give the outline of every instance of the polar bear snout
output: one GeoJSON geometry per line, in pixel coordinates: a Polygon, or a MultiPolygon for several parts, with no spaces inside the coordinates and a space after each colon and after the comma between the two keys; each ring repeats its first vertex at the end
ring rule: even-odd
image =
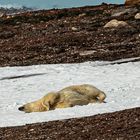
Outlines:
{"type": "Polygon", "coordinates": [[[39,100],[34,102],[28,103],[26,104],[21,106],[21,107],[18,108],[19,111],[24,111],[26,113],[37,112],[48,111],[49,109],[49,107],[43,104],[42,101],[43,100],[39,100]]]}
{"type": "Polygon", "coordinates": [[[18,110],[23,111],[24,111],[25,108],[26,107],[22,106],[18,108],[18,110]]]}

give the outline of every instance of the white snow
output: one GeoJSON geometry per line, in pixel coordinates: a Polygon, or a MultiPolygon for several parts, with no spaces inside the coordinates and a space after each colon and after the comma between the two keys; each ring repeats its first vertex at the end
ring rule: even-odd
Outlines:
{"type": "Polygon", "coordinates": [[[65,119],[86,116],[90,116],[98,114],[117,111],[135,107],[140,107],[140,62],[133,62],[118,64],[111,65],[110,62],[84,62],[86,63],[74,64],[69,64],[47,65],[39,65],[19,67],[1,67],[0,70],[0,127],[9,126],[13,126],[22,125],[39,122],[45,122],[55,120],[65,119]],[[53,111],[44,112],[40,113],[26,113],[18,111],[18,107],[28,102],[36,100],[40,98],[50,91],[56,91],[61,89],[67,86],[78,84],[84,84],[82,83],[91,84],[104,91],[107,95],[106,104],[90,104],[83,106],[76,106],[71,108],[61,109],[57,109],[53,111]],[[6,77],[15,76],[35,74],[44,74],[22,78],[10,79],[6,79],[6,77]]]}

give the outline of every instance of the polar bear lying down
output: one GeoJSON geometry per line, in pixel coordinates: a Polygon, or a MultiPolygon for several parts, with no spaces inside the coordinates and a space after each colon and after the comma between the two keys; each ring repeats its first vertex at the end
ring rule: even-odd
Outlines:
{"type": "Polygon", "coordinates": [[[29,103],[26,104],[20,107],[19,108],[20,111],[23,111],[27,113],[34,112],[41,112],[46,111],[53,110],[57,108],[63,108],[72,107],[76,105],[86,105],[90,103],[102,103],[106,97],[105,93],[102,91],[91,85],[85,84],[81,85],[75,85],[67,87],[57,92],[51,92],[46,95],[42,98],[36,101],[29,103]]]}

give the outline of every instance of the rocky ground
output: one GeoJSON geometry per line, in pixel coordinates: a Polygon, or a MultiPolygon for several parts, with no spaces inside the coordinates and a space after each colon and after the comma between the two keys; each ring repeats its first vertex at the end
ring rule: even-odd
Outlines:
{"type": "Polygon", "coordinates": [[[41,123],[16,127],[0,128],[0,139],[3,140],[77,140],[128,140],[139,140],[140,138],[140,108],[134,108],[136,109],[132,109],[113,113],[108,114],[98,115],[90,117],[75,119],[64,120],[60,121],[56,121],[45,123],[41,123]]]}
{"type": "Polygon", "coordinates": [[[101,60],[114,60],[123,58],[127,58],[140,56],[140,20],[134,18],[136,13],[140,12],[140,7],[125,7],[122,5],[108,5],[104,4],[100,6],[91,7],[77,8],[70,9],[41,11],[29,12],[21,14],[10,16],[0,18],[0,66],[9,66],[24,65],[41,64],[64,63],[71,63],[88,61],[101,60]],[[126,21],[128,24],[128,26],[115,28],[104,28],[104,25],[112,19],[116,19],[126,21]]]}
{"type": "MultiPolygon", "coordinates": [[[[40,11],[28,12],[11,16],[7,15],[0,17],[0,66],[14,66],[25,65],[42,64],[65,63],[70,63],[99,60],[115,60],[125,58],[140,57],[140,20],[135,18],[136,13],[140,12],[140,6],[130,7],[126,7],[123,5],[111,5],[103,4],[99,6],[56,10],[40,11]],[[121,20],[128,23],[128,25],[124,27],[110,28],[104,28],[104,25],[113,19],[121,20]]],[[[20,140],[31,139],[36,140],[59,139],[63,140],[72,139],[80,139],[78,140],[87,139],[100,139],[133,140],[140,140],[140,108],[127,110],[113,113],[100,115],[84,118],[50,122],[46,123],[42,123],[16,127],[0,128],[0,139],[5,140],[20,140]]]]}

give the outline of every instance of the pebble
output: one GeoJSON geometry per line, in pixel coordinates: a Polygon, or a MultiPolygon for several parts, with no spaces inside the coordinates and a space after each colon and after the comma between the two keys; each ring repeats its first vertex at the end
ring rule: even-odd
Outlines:
{"type": "Polygon", "coordinates": [[[110,21],[103,27],[106,28],[111,28],[121,26],[121,27],[125,26],[129,26],[128,25],[125,21],[119,21],[115,19],[114,19],[110,21]]]}
{"type": "Polygon", "coordinates": [[[138,13],[135,15],[135,19],[140,19],[140,13],[138,13]]]}
{"type": "Polygon", "coordinates": [[[77,31],[79,29],[75,27],[70,28],[74,31],[77,31]]]}

